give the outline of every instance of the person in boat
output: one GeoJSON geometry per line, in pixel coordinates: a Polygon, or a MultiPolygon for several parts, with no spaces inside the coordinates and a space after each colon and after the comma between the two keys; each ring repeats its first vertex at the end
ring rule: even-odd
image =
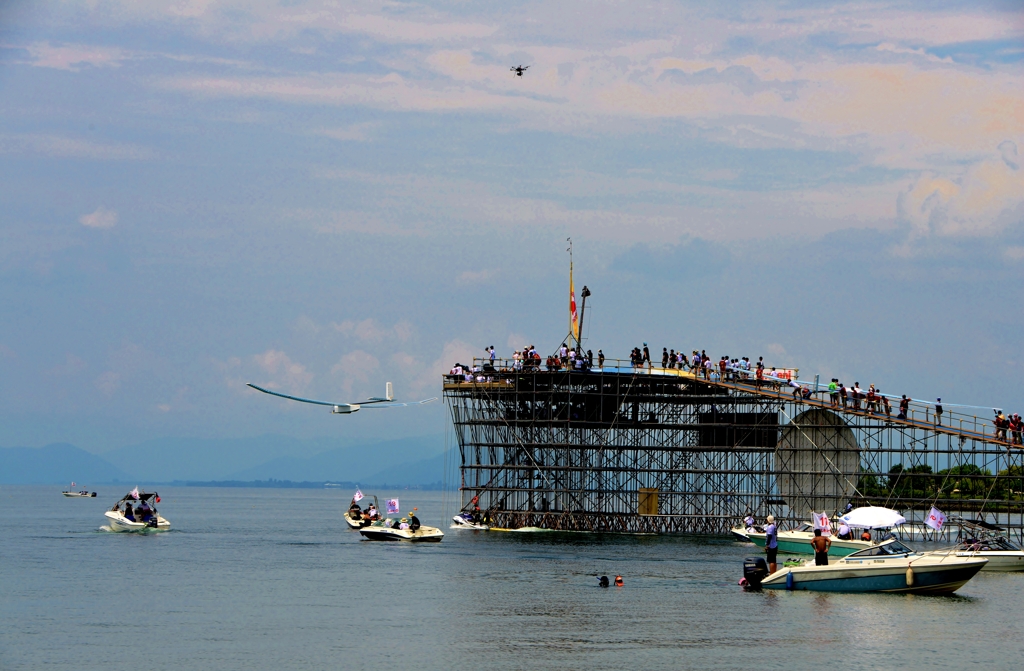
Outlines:
{"type": "Polygon", "coordinates": [[[475,506],[474,510],[472,514],[471,519],[474,524],[481,524],[481,515],[479,506],[475,506]]]}
{"type": "Polygon", "coordinates": [[[865,529],[861,535],[861,540],[866,541],[871,541],[872,539],[871,535],[869,530],[865,529]]]}
{"type": "Polygon", "coordinates": [[[821,529],[814,529],[814,537],[811,542],[815,552],[815,566],[828,566],[828,553],[831,543],[830,539],[822,535],[821,529]]]}
{"type": "Polygon", "coordinates": [[[745,528],[749,531],[754,531],[754,526],[756,522],[753,516],[749,512],[743,520],[745,528]]]}
{"type": "Polygon", "coordinates": [[[379,515],[378,511],[373,504],[370,504],[366,512],[368,519],[373,520],[378,519],[379,515]]]}
{"type": "Polygon", "coordinates": [[[147,522],[153,517],[152,513],[152,509],[146,501],[142,501],[136,511],[136,514],[142,522],[147,522]]]}
{"type": "Polygon", "coordinates": [[[413,512],[409,512],[409,524],[408,526],[411,531],[416,532],[421,526],[420,520],[418,518],[413,512]]]}
{"type": "Polygon", "coordinates": [[[131,522],[136,522],[136,520],[132,507],[130,503],[126,503],[124,512],[123,513],[125,519],[131,522]]]}
{"type": "Polygon", "coordinates": [[[844,521],[840,526],[838,530],[838,539],[843,540],[852,540],[852,535],[849,527],[844,521]]]}
{"type": "Polygon", "coordinates": [[[409,525],[408,520],[407,518],[402,518],[399,522],[398,528],[402,530],[406,530],[409,529],[409,525]]]}

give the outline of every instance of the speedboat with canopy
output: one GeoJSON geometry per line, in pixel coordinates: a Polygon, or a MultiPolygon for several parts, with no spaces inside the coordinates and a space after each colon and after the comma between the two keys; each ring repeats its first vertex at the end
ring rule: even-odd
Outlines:
{"type": "MultiPolygon", "coordinates": [[[[792,554],[815,554],[811,542],[814,537],[814,528],[812,524],[804,523],[794,529],[777,532],[777,539],[779,553],[792,554]]],[[[830,539],[832,543],[829,552],[830,556],[845,556],[857,551],[874,546],[875,542],[856,539],[843,540],[833,535],[830,539]]],[[[751,542],[761,548],[766,546],[766,535],[763,530],[756,527],[735,527],[731,529],[735,538],[742,541],[751,542]]]]}
{"type": "Polygon", "coordinates": [[[950,594],[960,588],[982,569],[989,560],[978,557],[960,557],[953,554],[936,552],[922,553],[914,551],[894,537],[875,546],[854,553],[825,565],[817,566],[812,559],[800,566],[786,567],[764,578],[759,584],[763,588],[857,593],[880,592],[930,594],[950,594]]]}
{"type": "Polygon", "coordinates": [[[360,507],[358,501],[365,497],[359,493],[358,499],[354,496],[344,517],[346,524],[352,529],[359,529],[368,526],[374,522],[382,519],[380,514],[378,501],[376,495],[371,495],[373,499],[373,503],[364,510],[360,507]]]}
{"type": "MultiPolygon", "coordinates": [[[[829,537],[831,544],[829,555],[835,557],[842,557],[875,546],[883,536],[888,537],[886,531],[906,522],[905,518],[897,512],[887,508],[870,506],[854,509],[840,517],[838,522],[842,522],[852,529],[863,529],[875,532],[875,540],[865,540],[851,536],[848,540],[835,535],[830,535],[831,529],[823,530],[823,534],[829,537]]],[[[778,552],[790,554],[815,554],[811,541],[814,537],[815,525],[804,523],[795,529],[777,532],[778,552]]],[[[763,528],[753,526],[749,527],[739,526],[731,529],[733,536],[740,540],[752,542],[759,547],[765,547],[766,537],[763,528]]],[[[824,522],[831,524],[826,516],[824,522]]]]}
{"type": "Polygon", "coordinates": [[[989,560],[982,570],[988,572],[1024,572],[1024,551],[1008,539],[1003,528],[980,520],[967,520],[959,518],[951,518],[961,527],[959,543],[951,552],[958,557],[976,557],[989,560]]]}
{"type": "Polygon", "coordinates": [[[148,493],[135,488],[104,513],[111,531],[120,532],[145,532],[166,531],[170,529],[170,522],[158,514],[155,504],[160,502],[160,496],[155,492],[148,493]]]}

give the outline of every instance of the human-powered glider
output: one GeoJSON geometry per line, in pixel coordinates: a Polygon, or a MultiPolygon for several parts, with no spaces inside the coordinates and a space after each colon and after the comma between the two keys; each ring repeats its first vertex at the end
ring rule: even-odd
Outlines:
{"type": "Polygon", "coordinates": [[[393,402],[392,382],[386,382],[386,397],[372,397],[361,403],[336,403],[307,399],[288,395],[268,390],[247,382],[247,386],[264,393],[275,396],[299,402],[331,407],[333,414],[348,414],[356,412],[364,408],[368,409],[412,406],[426,404],[437,400],[437,397],[414,402],[393,402]]]}

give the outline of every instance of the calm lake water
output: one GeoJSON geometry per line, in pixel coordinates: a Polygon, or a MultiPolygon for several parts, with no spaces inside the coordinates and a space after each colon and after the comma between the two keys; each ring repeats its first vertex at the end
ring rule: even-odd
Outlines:
{"type": "Polygon", "coordinates": [[[346,669],[385,670],[416,669],[857,669],[1020,668],[1024,639],[1024,575],[980,574],[953,597],[744,592],[737,586],[743,557],[757,551],[727,539],[469,532],[446,529],[441,492],[375,491],[380,498],[399,496],[404,510],[418,506],[424,523],[445,527],[445,541],[429,545],[370,543],[345,527],[339,516],[351,496],[350,491],[160,488],[160,511],[174,526],[170,533],[145,536],[99,532],[104,511],[125,492],[101,486],[98,499],[63,499],[59,487],[0,487],[0,667],[4,669],[346,669]],[[624,588],[598,589],[594,574],[624,575],[624,588]]]}

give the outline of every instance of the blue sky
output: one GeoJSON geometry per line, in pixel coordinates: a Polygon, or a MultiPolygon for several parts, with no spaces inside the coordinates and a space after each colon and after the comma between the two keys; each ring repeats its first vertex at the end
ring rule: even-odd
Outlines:
{"type": "Polygon", "coordinates": [[[1024,275],[1024,18],[1018,3],[747,3],[715,9],[700,3],[581,3],[199,2],[10,2],[0,12],[0,445],[37,445],[66,440],[98,452],[155,437],[237,438],[270,433],[299,437],[393,438],[443,431],[443,406],[341,417],[255,395],[245,381],[340,402],[380,393],[387,379],[404,398],[438,395],[441,372],[493,344],[504,354],[527,343],[552,351],[565,333],[566,237],[575,239],[577,282],[592,287],[587,344],[621,357],[639,343],[749,356],[921,397],[1023,410],[1020,289],[1024,275]],[[517,64],[531,65],[523,79],[508,71],[517,64]]]}

